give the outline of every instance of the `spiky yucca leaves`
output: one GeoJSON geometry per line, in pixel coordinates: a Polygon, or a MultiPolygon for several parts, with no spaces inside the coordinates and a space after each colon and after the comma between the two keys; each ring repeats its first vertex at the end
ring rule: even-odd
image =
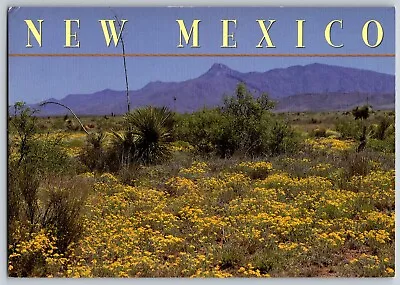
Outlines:
{"type": "Polygon", "coordinates": [[[173,114],[168,108],[164,107],[161,108],[149,107],[138,109],[126,115],[125,120],[126,129],[123,134],[114,133],[114,140],[113,142],[114,148],[118,153],[122,165],[126,165],[135,162],[146,164],[153,164],[167,159],[170,155],[170,151],[168,146],[172,139],[174,126],[175,122],[173,114]]]}
{"type": "Polygon", "coordinates": [[[128,165],[134,161],[135,147],[135,141],[133,133],[129,129],[120,134],[114,131],[113,132],[112,147],[108,150],[108,154],[107,165],[110,171],[116,171],[120,169],[124,166],[128,165]]]}
{"type": "Polygon", "coordinates": [[[135,137],[135,158],[145,164],[161,161],[169,157],[170,153],[168,146],[172,139],[172,134],[174,126],[174,122],[173,113],[166,107],[159,108],[149,107],[136,110],[135,112],[127,114],[126,121],[131,131],[135,137]]]}

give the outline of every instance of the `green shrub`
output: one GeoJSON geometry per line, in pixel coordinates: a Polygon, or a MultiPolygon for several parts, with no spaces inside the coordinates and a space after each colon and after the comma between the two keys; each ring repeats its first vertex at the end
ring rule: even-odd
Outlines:
{"type": "Polygon", "coordinates": [[[358,106],[352,110],[352,113],[355,119],[356,120],[360,119],[363,120],[367,119],[370,115],[371,110],[370,106],[366,105],[362,106],[358,106]]]}
{"type": "Polygon", "coordinates": [[[362,134],[362,121],[358,120],[342,119],[337,122],[336,127],[336,131],[337,131],[341,134],[341,138],[348,139],[354,139],[358,140],[362,134]]]}
{"type": "Polygon", "coordinates": [[[243,155],[252,157],[265,154],[265,148],[263,142],[263,134],[265,127],[268,123],[270,116],[266,116],[271,112],[268,111],[274,107],[274,103],[269,98],[267,94],[262,94],[259,98],[255,99],[253,94],[249,91],[243,83],[239,83],[237,87],[236,92],[233,96],[225,98],[224,105],[222,110],[224,115],[228,117],[231,125],[234,126],[234,131],[236,135],[237,143],[238,148],[243,155]]]}
{"type": "Polygon", "coordinates": [[[239,84],[234,96],[225,98],[223,107],[219,109],[205,110],[180,117],[177,134],[180,140],[185,140],[195,147],[196,151],[202,155],[215,154],[223,158],[229,157],[236,153],[246,157],[253,157],[269,155],[274,155],[291,150],[296,145],[295,134],[286,122],[281,121],[278,116],[273,115],[270,111],[274,104],[265,93],[256,99],[246,88],[244,84],[239,84]]]}
{"type": "Polygon", "coordinates": [[[389,153],[394,153],[395,151],[395,140],[394,136],[395,135],[387,137],[385,140],[373,139],[369,139],[367,143],[367,148],[378,152],[389,153]]]}
{"type": "Polygon", "coordinates": [[[327,130],[324,128],[318,128],[314,129],[311,133],[311,136],[314,137],[318,138],[323,137],[327,137],[327,130]]]}
{"type": "Polygon", "coordinates": [[[84,165],[88,167],[90,171],[99,170],[101,171],[104,170],[106,161],[106,153],[104,147],[104,141],[106,136],[102,131],[97,133],[91,134],[86,137],[86,143],[79,153],[78,158],[84,165]]]}
{"type": "Polygon", "coordinates": [[[280,120],[275,120],[269,124],[269,127],[265,129],[263,136],[263,140],[266,144],[266,150],[268,154],[273,156],[286,153],[293,153],[297,149],[300,140],[300,136],[291,128],[287,122],[280,120]]]}
{"type": "Polygon", "coordinates": [[[228,117],[224,116],[220,111],[216,109],[204,110],[187,115],[179,120],[177,131],[177,136],[180,140],[189,142],[194,147],[196,152],[202,155],[212,154],[213,153],[221,156],[222,157],[227,157],[233,154],[237,147],[237,140],[235,137],[235,133],[228,117]]]}
{"type": "Polygon", "coordinates": [[[325,137],[338,138],[340,137],[340,133],[337,132],[333,130],[328,129],[328,131],[327,129],[325,134],[327,136],[325,137]]]}
{"type": "Polygon", "coordinates": [[[239,252],[237,246],[235,246],[231,244],[227,244],[222,247],[221,254],[220,263],[221,269],[226,270],[233,269],[238,266],[242,262],[243,256],[243,252],[239,252]]]}

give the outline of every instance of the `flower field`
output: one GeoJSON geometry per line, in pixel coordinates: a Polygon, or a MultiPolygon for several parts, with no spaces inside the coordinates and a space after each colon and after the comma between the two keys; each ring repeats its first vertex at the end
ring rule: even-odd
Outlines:
{"type": "MultiPolygon", "coordinates": [[[[371,171],[365,176],[354,175],[349,180],[339,184],[342,169],[331,163],[314,162],[311,158],[323,151],[333,159],[352,146],[351,142],[313,139],[307,142],[310,151],[301,158],[286,157],[269,161],[243,161],[193,160],[185,167],[151,166],[140,169],[140,175],[127,184],[108,172],[100,175],[89,173],[80,174],[80,178],[91,187],[85,207],[82,238],[76,243],[71,244],[65,254],[59,254],[54,244],[55,238],[50,232],[42,231],[31,235],[28,239],[20,237],[23,242],[11,246],[8,267],[10,274],[16,273],[23,262],[33,257],[45,260],[39,273],[49,277],[273,277],[316,276],[394,276],[394,238],[395,234],[394,193],[394,171],[382,168],[379,161],[370,160],[371,171]],[[286,165],[301,166],[304,172],[300,177],[285,169],[286,165]]],[[[183,155],[191,150],[174,147],[176,155],[183,155]]],[[[15,232],[15,236],[29,233],[15,232]]]]}

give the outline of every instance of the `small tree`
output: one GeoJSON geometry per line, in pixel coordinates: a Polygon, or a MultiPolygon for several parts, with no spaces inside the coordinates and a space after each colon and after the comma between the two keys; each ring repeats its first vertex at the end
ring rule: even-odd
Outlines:
{"type": "Polygon", "coordinates": [[[238,139],[237,144],[239,150],[243,152],[243,154],[252,156],[261,154],[265,152],[265,146],[262,137],[263,128],[261,123],[266,114],[274,107],[274,103],[265,92],[259,98],[255,99],[253,95],[242,82],[237,86],[235,95],[224,99],[223,113],[228,116],[231,123],[234,127],[235,133],[235,137],[238,139]]]}
{"type": "Polygon", "coordinates": [[[361,107],[358,106],[352,110],[352,113],[356,121],[357,119],[366,120],[369,116],[370,110],[370,106],[366,105],[365,105],[361,107]]]}
{"type": "Polygon", "coordinates": [[[37,123],[36,125],[37,118],[32,115],[37,112],[26,107],[24,102],[17,102],[14,106],[14,117],[11,123],[15,130],[17,135],[17,140],[18,150],[17,152],[19,156],[18,161],[19,166],[28,155],[34,141],[34,136],[37,131],[37,123]]]}
{"type": "Polygon", "coordinates": [[[260,119],[264,112],[270,110],[274,108],[275,104],[269,97],[267,93],[262,93],[259,98],[255,99],[253,95],[246,87],[245,83],[239,83],[236,89],[235,95],[230,97],[225,97],[224,102],[223,111],[228,114],[240,119],[247,118],[255,118],[260,119]]]}

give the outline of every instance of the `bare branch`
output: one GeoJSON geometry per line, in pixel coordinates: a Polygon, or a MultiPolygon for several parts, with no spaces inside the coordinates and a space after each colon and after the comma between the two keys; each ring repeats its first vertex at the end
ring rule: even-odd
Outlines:
{"type": "Polygon", "coordinates": [[[86,129],[79,118],[77,116],[72,110],[72,109],[65,105],[61,103],[49,101],[48,101],[41,103],[40,106],[44,106],[48,104],[54,104],[59,105],[69,110],[76,119],[80,124],[80,125],[84,132],[88,135],[90,134],[86,129]]]}

